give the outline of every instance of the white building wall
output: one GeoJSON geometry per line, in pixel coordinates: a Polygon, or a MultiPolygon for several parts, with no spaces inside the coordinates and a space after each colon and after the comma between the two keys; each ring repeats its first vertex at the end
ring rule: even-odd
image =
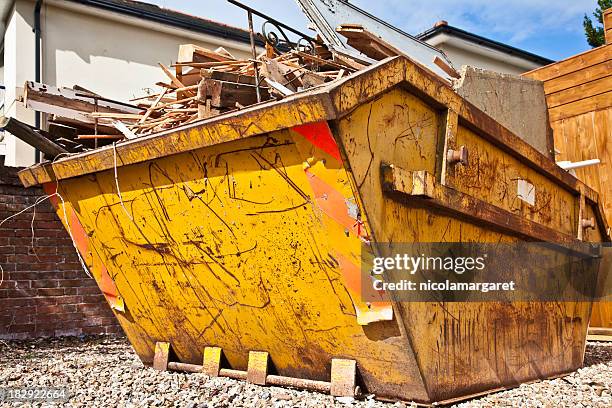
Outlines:
{"type": "Polygon", "coordinates": [[[144,94],[144,89],[153,87],[157,81],[169,81],[158,65],[159,61],[168,66],[177,59],[179,44],[194,43],[213,50],[221,45],[237,56],[247,56],[250,49],[248,44],[234,42],[169,27],[154,23],[88,7],[68,4],[69,8],[56,1],[48,1],[44,11],[44,59],[43,82],[54,85],[71,87],[76,84],[107,97],[125,101],[144,94]]]}
{"type": "Polygon", "coordinates": [[[462,66],[467,65],[507,74],[513,74],[518,75],[542,66],[542,65],[518,56],[471,42],[442,32],[426,40],[427,43],[442,50],[450,60],[456,69],[460,69],[462,66]]]}
{"type": "MultiPolygon", "coordinates": [[[[250,55],[249,44],[219,38],[77,4],[60,0],[45,0],[41,13],[42,36],[42,64],[41,81],[50,85],[71,87],[76,84],[107,97],[124,101],[146,94],[144,89],[154,87],[157,81],[169,81],[158,65],[158,61],[168,65],[176,61],[179,44],[192,43],[211,49],[222,46],[237,57],[246,57],[250,55]]],[[[16,12],[12,13],[7,26],[4,51],[7,115],[15,117],[30,124],[34,124],[34,113],[13,101],[26,80],[35,80],[33,17],[35,2],[31,0],[16,0],[16,12]]],[[[6,166],[26,166],[34,163],[34,150],[8,133],[5,138],[6,166]]]]}
{"type": "MultiPolygon", "coordinates": [[[[34,124],[34,113],[24,108],[16,99],[19,93],[18,87],[22,87],[26,80],[33,80],[35,75],[34,64],[34,57],[35,49],[34,34],[32,30],[33,24],[33,2],[25,1],[17,1],[8,19],[4,40],[4,84],[6,88],[4,100],[5,102],[4,115],[14,117],[30,124],[34,124]]],[[[5,164],[9,166],[25,166],[33,163],[35,151],[32,147],[6,132],[4,132],[4,148],[0,148],[0,153],[3,149],[5,154],[5,164]]]]}
{"type": "Polygon", "coordinates": [[[516,66],[500,60],[491,58],[481,55],[447,44],[441,44],[436,46],[443,51],[451,61],[455,67],[459,70],[462,66],[467,65],[502,73],[519,75],[527,71],[524,67],[516,66]]]}

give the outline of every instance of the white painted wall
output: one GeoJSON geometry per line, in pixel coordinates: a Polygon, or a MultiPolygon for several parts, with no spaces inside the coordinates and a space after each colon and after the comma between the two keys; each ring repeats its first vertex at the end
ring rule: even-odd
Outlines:
{"type": "Polygon", "coordinates": [[[543,66],[534,62],[493,49],[472,43],[468,41],[442,33],[426,40],[426,42],[442,50],[447,56],[453,64],[456,69],[460,69],[464,65],[468,65],[480,68],[508,74],[521,74],[528,71],[543,66]]]}
{"type": "Polygon", "coordinates": [[[159,61],[167,65],[176,61],[179,44],[194,43],[213,50],[223,44],[232,54],[239,56],[247,56],[250,49],[248,44],[225,41],[219,38],[196,34],[184,30],[174,29],[157,24],[77,5],[66,9],[66,4],[49,1],[44,11],[44,82],[58,86],[71,86],[77,84],[107,97],[126,101],[132,97],[144,95],[143,89],[152,87],[156,82],[169,80],[157,65],[159,61]]]}
{"type": "MultiPolygon", "coordinates": [[[[27,110],[16,101],[17,87],[22,87],[26,80],[34,79],[34,53],[35,49],[33,27],[33,4],[28,1],[17,1],[14,8],[9,14],[4,39],[4,84],[6,89],[4,98],[5,102],[4,115],[15,117],[29,124],[34,124],[34,113],[27,110]]],[[[5,154],[5,164],[9,166],[20,166],[29,165],[34,162],[34,149],[15,137],[5,132],[3,144],[5,148],[0,148],[5,154]]]]}
{"type": "MultiPolygon", "coordinates": [[[[157,81],[169,81],[157,64],[161,62],[168,65],[176,61],[179,44],[192,43],[212,49],[222,46],[238,57],[250,56],[250,46],[247,44],[193,32],[60,0],[45,0],[42,12],[42,82],[50,85],[71,87],[76,84],[107,97],[125,101],[145,94],[144,89],[152,87],[157,81]]],[[[16,12],[11,15],[5,37],[5,80],[7,87],[6,99],[11,101],[7,114],[33,124],[35,114],[14,102],[16,87],[22,87],[26,80],[34,80],[34,35],[32,31],[34,7],[34,0],[16,0],[16,12]]],[[[24,166],[34,164],[34,150],[12,136],[6,136],[6,164],[12,166],[24,166]]]]}

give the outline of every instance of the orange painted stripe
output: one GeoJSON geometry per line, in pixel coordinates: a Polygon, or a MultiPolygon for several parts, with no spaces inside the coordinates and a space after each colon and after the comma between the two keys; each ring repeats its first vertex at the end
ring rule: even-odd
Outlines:
{"type": "Polygon", "coordinates": [[[317,122],[293,127],[292,130],[298,133],[306,138],[315,146],[319,148],[338,160],[339,163],[342,163],[340,152],[337,144],[326,121],[317,122]]]}
{"type": "Polygon", "coordinates": [[[350,216],[348,212],[348,208],[345,197],[337,190],[315,175],[307,170],[304,171],[314,194],[314,200],[318,207],[327,215],[343,227],[357,236],[363,237],[367,237],[366,232],[358,221],[350,216]]]}

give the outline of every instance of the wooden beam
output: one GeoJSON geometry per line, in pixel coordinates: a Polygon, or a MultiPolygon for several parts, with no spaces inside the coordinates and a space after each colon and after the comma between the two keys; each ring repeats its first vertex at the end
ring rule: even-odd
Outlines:
{"type": "Polygon", "coordinates": [[[12,134],[21,140],[27,143],[31,146],[43,152],[47,156],[54,158],[60,154],[67,153],[69,151],[53,142],[46,137],[38,130],[14,118],[0,116],[0,130],[4,130],[12,134]]]}
{"type": "Polygon", "coordinates": [[[27,108],[41,112],[52,114],[68,118],[87,123],[93,123],[93,119],[87,118],[87,114],[94,112],[137,113],[143,110],[136,106],[105,98],[100,97],[68,88],[58,88],[44,84],[27,81],[25,84],[23,94],[23,102],[27,108]]]}
{"type": "Polygon", "coordinates": [[[612,59],[592,66],[579,71],[573,72],[559,77],[553,78],[544,82],[544,88],[546,95],[575,87],[602,78],[612,75],[612,59]]]}
{"type": "Polygon", "coordinates": [[[549,109],[562,105],[592,97],[601,94],[612,91],[612,71],[609,71],[611,75],[598,79],[589,81],[589,82],[561,91],[547,95],[546,100],[549,109]]]}
{"type": "Polygon", "coordinates": [[[528,72],[521,75],[530,78],[545,81],[583,69],[612,59],[612,44],[611,44],[594,49],[589,50],[566,59],[528,72]]]}
{"type": "Polygon", "coordinates": [[[438,56],[435,56],[433,60],[434,64],[436,65],[451,77],[456,79],[460,79],[461,75],[451,66],[445,61],[438,56]]]}
{"type": "Polygon", "coordinates": [[[165,65],[161,63],[157,63],[163,71],[170,79],[173,85],[174,85],[178,88],[184,88],[185,86],[165,65]]]}
{"type": "Polygon", "coordinates": [[[209,50],[209,49],[192,44],[183,44],[179,46],[178,62],[207,62],[234,61],[237,59],[221,47],[215,51],[209,50]]]}
{"type": "Polygon", "coordinates": [[[200,77],[204,78],[237,83],[239,84],[256,85],[255,76],[243,75],[237,73],[229,72],[224,72],[208,69],[201,69],[200,77]]]}
{"type": "MultiPolygon", "coordinates": [[[[215,108],[235,108],[237,102],[243,106],[253,105],[257,103],[256,87],[252,85],[234,83],[210,79],[203,79],[205,88],[201,93],[206,95],[206,98],[211,99],[211,106],[215,108]]],[[[263,101],[269,99],[269,95],[266,88],[260,89],[263,101]]]]}
{"type": "Polygon", "coordinates": [[[99,135],[101,134],[96,135],[90,134],[92,135],[78,135],[77,138],[79,140],[88,140],[103,139],[116,140],[120,140],[126,138],[122,135],[99,135]]]}
{"type": "Polygon", "coordinates": [[[550,122],[553,122],[590,112],[600,110],[612,106],[612,89],[611,91],[585,99],[583,99],[549,109],[549,116],[550,122]]]}

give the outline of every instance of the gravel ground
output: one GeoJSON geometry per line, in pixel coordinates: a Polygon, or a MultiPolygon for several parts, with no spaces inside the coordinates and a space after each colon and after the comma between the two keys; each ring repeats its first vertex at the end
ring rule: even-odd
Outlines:
{"type": "MultiPolygon", "coordinates": [[[[376,401],[370,397],[353,402],[338,400],[323,394],[272,387],[261,387],[225,378],[209,378],[202,374],[185,374],[156,371],[143,365],[124,338],[88,337],[4,342],[0,341],[0,389],[6,387],[68,387],[70,397],[68,405],[82,407],[100,407],[104,406],[123,407],[146,406],[203,407],[345,407],[349,406],[375,408],[407,407],[411,404],[397,403],[393,404],[376,401]]],[[[612,344],[600,343],[589,343],[585,360],[585,367],[563,378],[526,384],[512,390],[493,394],[456,405],[462,407],[612,407],[612,344]]]]}

